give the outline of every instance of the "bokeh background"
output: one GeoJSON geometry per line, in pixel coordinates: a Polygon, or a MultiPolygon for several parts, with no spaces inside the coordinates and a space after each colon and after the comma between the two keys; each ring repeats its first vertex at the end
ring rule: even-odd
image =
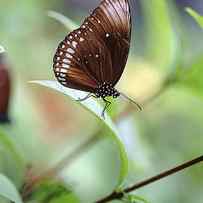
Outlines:
{"type": "MultiPolygon", "coordinates": [[[[128,185],[202,154],[203,142],[203,97],[203,78],[203,31],[191,16],[185,11],[185,7],[191,7],[203,16],[203,0],[178,0],[174,1],[154,0],[131,0],[133,20],[133,29],[130,56],[124,73],[117,87],[143,105],[144,110],[139,112],[127,102],[119,99],[111,106],[110,113],[114,119],[129,157],[129,173],[123,185],[128,185]]],[[[63,25],[47,15],[50,9],[66,16],[79,25],[92,9],[98,5],[99,0],[32,0],[10,1],[0,0],[0,44],[5,47],[11,77],[12,91],[9,108],[10,124],[0,124],[0,131],[12,140],[16,149],[22,155],[17,162],[8,149],[4,149],[0,143],[2,150],[0,154],[0,171],[8,176],[19,189],[22,185],[27,165],[32,165],[36,174],[54,164],[60,157],[64,156],[103,126],[102,122],[79,105],[63,95],[42,87],[27,83],[32,80],[54,79],[52,68],[52,59],[57,46],[70,30],[63,25]]],[[[108,136],[101,142],[93,146],[61,174],[62,178],[73,190],[83,203],[92,202],[101,198],[114,189],[118,178],[120,164],[118,160],[118,147],[107,132],[102,132],[108,136]]],[[[152,203],[203,203],[203,165],[200,164],[181,173],[160,181],[134,192],[152,203]]]]}

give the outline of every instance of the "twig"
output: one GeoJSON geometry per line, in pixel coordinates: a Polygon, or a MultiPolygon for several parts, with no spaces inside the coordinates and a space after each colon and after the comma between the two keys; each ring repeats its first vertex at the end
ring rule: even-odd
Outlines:
{"type": "Polygon", "coordinates": [[[114,191],[114,192],[102,199],[96,202],[97,203],[105,203],[114,200],[121,200],[124,196],[125,193],[129,193],[143,187],[153,183],[169,176],[176,173],[181,171],[187,168],[199,163],[203,161],[203,156],[201,156],[199,157],[194,159],[177,166],[169,170],[163,172],[157,175],[142,181],[135,184],[130,187],[124,189],[123,191],[119,192],[114,191]]]}

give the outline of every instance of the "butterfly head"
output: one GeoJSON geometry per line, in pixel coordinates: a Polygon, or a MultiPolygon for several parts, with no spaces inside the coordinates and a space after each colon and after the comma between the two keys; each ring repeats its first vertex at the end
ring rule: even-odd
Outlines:
{"type": "Polygon", "coordinates": [[[104,82],[103,84],[99,85],[95,92],[95,96],[99,98],[99,97],[103,98],[111,96],[114,98],[116,98],[120,96],[120,93],[115,89],[111,83],[108,83],[104,82]]]}

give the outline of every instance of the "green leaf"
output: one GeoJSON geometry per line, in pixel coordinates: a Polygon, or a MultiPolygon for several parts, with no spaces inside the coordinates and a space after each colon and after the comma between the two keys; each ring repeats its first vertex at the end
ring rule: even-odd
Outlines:
{"type": "Polygon", "coordinates": [[[7,199],[12,201],[16,203],[22,203],[21,197],[20,196],[17,190],[12,182],[5,176],[1,174],[0,175],[0,195],[3,197],[7,198],[7,199]]]}
{"type": "Polygon", "coordinates": [[[0,54],[5,52],[5,51],[4,47],[0,45],[0,54]]]}
{"type": "Polygon", "coordinates": [[[62,184],[62,183],[52,180],[45,180],[42,182],[33,189],[31,197],[28,199],[33,200],[42,203],[65,203],[69,202],[74,203],[78,203],[80,202],[76,195],[73,193],[71,189],[69,189],[62,184]]]}
{"type": "Polygon", "coordinates": [[[195,11],[191,8],[187,7],[186,10],[187,13],[192,16],[195,20],[200,26],[202,29],[203,27],[203,16],[201,16],[195,11]]]}
{"type": "Polygon", "coordinates": [[[183,86],[188,88],[192,91],[191,92],[202,97],[203,95],[203,82],[202,78],[203,70],[203,56],[202,56],[197,60],[194,63],[188,67],[181,67],[178,69],[176,77],[177,77],[177,84],[183,85],[183,86]]]}
{"type": "MultiPolygon", "coordinates": [[[[154,65],[156,67],[163,69],[165,74],[169,74],[165,70],[169,68],[169,73],[173,67],[174,69],[174,64],[177,62],[180,50],[178,42],[177,37],[173,29],[173,28],[169,12],[170,12],[168,3],[173,9],[173,14],[176,15],[175,7],[171,1],[163,0],[157,0],[153,1],[145,0],[141,0],[141,4],[143,11],[145,21],[146,45],[146,53],[147,57],[154,65]]],[[[178,20],[176,17],[176,21],[178,20]]]]}
{"type": "Polygon", "coordinates": [[[75,90],[62,86],[59,82],[55,81],[32,81],[32,83],[34,83],[53,89],[67,96],[81,106],[87,110],[100,120],[107,128],[109,130],[109,134],[112,135],[113,138],[117,144],[120,153],[119,155],[121,164],[120,165],[120,176],[118,182],[118,187],[120,186],[127,174],[128,170],[128,160],[126,152],[123,144],[121,140],[118,132],[112,121],[108,115],[106,114],[104,120],[101,114],[103,108],[95,99],[91,98],[82,102],[79,102],[75,101],[79,98],[82,98],[88,94],[81,91],[75,90]]]}
{"type": "Polygon", "coordinates": [[[125,194],[123,201],[126,203],[150,203],[148,201],[143,198],[139,196],[135,195],[131,194],[133,195],[130,194],[129,196],[129,194],[125,194]]]}
{"type": "Polygon", "coordinates": [[[25,168],[25,162],[21,154],[17,149],[15,146],[15,145],[11,138],[0,131],[0,173],[2,173],[9,177],[12,181],[18,187],[22,184],[24,176],[25,168]]]}
{"type": "Polygon", "coordinates": [[[56,20],[66,27],[67,29],[71,31],[77,29],[79,26],[73,21],[67,17],[57,12],[53,11],[48,11],[48,16],[55,19],[56,20]]]}

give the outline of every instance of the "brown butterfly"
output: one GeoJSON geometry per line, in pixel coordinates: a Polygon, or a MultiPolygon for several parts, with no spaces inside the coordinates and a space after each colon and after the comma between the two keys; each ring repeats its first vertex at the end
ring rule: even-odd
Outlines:
{"type": "Polygon", "coordinates": [[[131,29],[132,25],[131,20],[130,6],[128,0],[103,0],[98,7],[94,10],[90,16],[86,18],[81,27],[69,33],[59,45],[54,56],[54,64],[53,66],[55,75],[58,81],[64,86],[75,89],[85,91],[90,93],[84,98],[78,101],[83,101],[92,96],[99,98],[100,97],[104,100],[105,106],[102,114],[103,118],[105,111],[111,103],[105,98],[111,96],[115,98],[121,95],[136,104],[141,109],[140,105],[136,103],[122,93],[121,93],[114,88],[122,74],[126,64],[129,52],[131,36],[131,29]]]}

